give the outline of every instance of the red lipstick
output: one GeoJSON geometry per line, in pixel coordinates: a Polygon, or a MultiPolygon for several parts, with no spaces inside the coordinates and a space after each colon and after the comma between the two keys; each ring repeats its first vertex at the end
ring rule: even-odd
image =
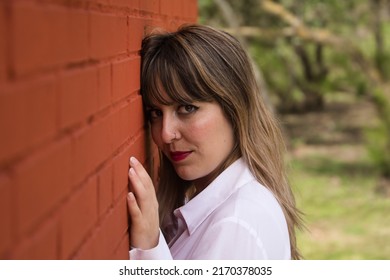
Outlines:
{"type": "Polygon", "coordinates": [[[184,152],[178,151],[180,152],[171,152],[170,155],[173,161],[177,162],[183,160],[193,152],[189,151],[184,152]]]}

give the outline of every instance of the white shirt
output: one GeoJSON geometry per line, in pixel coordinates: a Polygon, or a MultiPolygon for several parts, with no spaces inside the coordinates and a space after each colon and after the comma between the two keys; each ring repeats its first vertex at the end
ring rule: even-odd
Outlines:
{"type": "Polygon", "coordinates": [[[243,159],[238,159],[226,169],[207,187],[200,193],[184,205],[174,211],[174,215],[178,219],[179,227],[176,235],[168,244],[161,232],[158,246],[149,250],[134,249],[130,250],[130,259],[214,259],[218,260],[229,259],[291,259],[289,235],[285,217],[279,204],[271,192],[258,182],[250,171],[243,159]]]}

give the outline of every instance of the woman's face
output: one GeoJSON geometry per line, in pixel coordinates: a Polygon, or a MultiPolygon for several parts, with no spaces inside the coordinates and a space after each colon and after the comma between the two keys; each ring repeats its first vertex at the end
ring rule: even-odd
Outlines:
{"type": "Polygon", "coordinates": [[[234,146],[234,132],[232,126],[224,114],[219,104],[215,102],[196,102],[189,104],[181,104],[173,103],[168,105],[156,104],[148,108],[149,115],[151,122],[151,127],[153,140],[159,148],[172,163],[178,175],[184,180],[189,180],[194,182],[198,192],[204,188],[209,182],[218,166],[227,158],[232,151],[234,146]]]}

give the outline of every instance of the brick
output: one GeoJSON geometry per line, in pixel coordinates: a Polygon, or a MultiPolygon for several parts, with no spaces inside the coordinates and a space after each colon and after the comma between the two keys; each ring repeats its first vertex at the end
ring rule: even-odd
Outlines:
{"type": "Polygon", "coordinates": [[[86,68],[67,72],[61,75],[59,85],[59,117],[61,129],[78,123],[84,121],[95,112],[98,110],[98,100],[97,87],[98,89],[97,69],[93,68],[86,68]]]}
{"type": "Polygon", "coordinates": [[[112,137],[113,149],[114,151],[120,147],[125,141],[129,139],[130,135],[131,122],[130,118],[131,108],[129,104],[126,104],[114,111],[111,117],[112,119],[112,137]]]}
{"type": "Polygon", "coordinates": [[[146,163],[148,158],[147,153],[147,147],[146,132],[144,131],[140,131],[140,132],[129,145],[129,156],[133,156],[137,158],[144,166],[148,171],[148,166],[146,163]]]}
{"type": "Polygon", "coordinates": [[[145,134],[146,133],[142,132],[135,138],[133,142],[131,142],[125,150],[113,159],[113,189],[114,201],[124,193],[128,191],[128,181],[129,159],[131,156],[135,156],[140,162],[144,163],[146,160],[146,155],[145,134]]]}
{"type": "Polygon", "coordinates": [[[69,192],[72,185],[71,178],[71,145],[69,140],[65,139],[51,144],[43,149],[38,151],[19,164],[15,168],[16,192],[17,222],[18,233],[21,234],[28,231],[40,220],[46,215],[50,214],[58,204],[69,192]]]}
{"type": "Polygon", "coordinates": [[[57,95],[54,81],[48,80],[40,83],[36,83],[35,87],[29,89],[25,89],[25,99],[27,111],[26,128],[27,136],[29,140],[30,144],[39,143],[46,139],[50,136],[54,135],[57,130],[56,107],[57,99],[57,95]]]}
{"type": "Polygon", "coordinates": [[[93,135],[90,131],[89,127],[79,131],[78,131],[72,135],[72,141],[71,156],[73,164],[71,168],[72,179],[76,186],[83,181],[88,175],[92,170],[90,156],[93,152],[93,148],[90,145],[94,143],[93,140],[93,135]]]}
{"type": "Polygon", "coordinates": [[[66,259],[70,257],[72,253],[74,253],[78,247],[97,221],[98,214],[97,203],[98,198],[97,195],[97,180],[95,176],[83,185],[82,185],[80,190],[77,190],[63,208],[61,216],[61,258],[66,259]]]}
{"type": "Polygon", "coordinates": [[[92,129],[95,136],[93,140],[95,147],[94,157],[92,157],[92,167],[95,168],[99,165],[106,160],[111,157],[113,151],[112,140],[112,126],[111,117],[107,116],[101,119],[93,124],[92,129]]]}
{"type": "Polygon", "coordinates": [[[95,229],[92,235],[87,237],[86,241],[82,244],[80,248],[72,257],[72,259],[79,260],[90,260],[109,259],[107,255],[102,254],[101,244],[105,241],[103,239],[101,236],[101,231],[102,231],[101,227],[97,227],[99,228],[95,229]]]}
{"type": "Polygon", "coordinates": [[[189,17],[192,21],[192,22],[196,23],[198,18],[198,2],[197,0],[193,0],[191,1],[189,7],[190,5],[189,17]]]}
{"type": "Polygon", "coordinates": [[[129,156],[135,156],[140,162],[144,163],[146,160],[146,132],[144,131],[140,131],[140,132],[129,145],[129,156]]]}
{"type": "Polygon", "coordinates": [[[110,4],[111,1],[112,3],[112,0],[88,0],[88,2],[102,5],[106,5],[110,4]]]}
{"type": "Polygon", "coordinates": [[[111,69],[111,65],[107,64],[109,65],[103,65],[98,68],[98,106],[99,110],[105,109],[106,108],[111,105],[112,101],[112,90],[111,69]]]}
{"type": "Polygon", "coordinates": [[[184,3],[182,3],[181,8],[182,17],[186,19],[190,19],[192,16],[192,11],[196,11],[196,7],[194,5],[194,1],[191,0],[184,3]]]}
{"type": "Polygon", "coordinates": [[[52,35],[52,27],[64,26],[65,22],[63,12],[52,11],[35,6],[15,4],[13,11],[14,13],[12,26],[14,27],[14,39],[13,43],[14,49],[14,66],[17,73],[21,74],[39,68],[45,67],[56,64],[55,57],[56,48],[54,43],[56,40],[52,35]]]}
{"type": "Polygon", "coordinates": [[[159,0],[155,0],[143,1],[141,0],[140,3],[140,8],[143,12],[144,11],[151,13],[155,13],[158,14],[160,10],[159,0]]]}
{"type": "Polygon", "coordinates": [[[100,226],[93,234],[83,245],[74,257],[76,259],[110,259],[118,246],[121,242],[123,237],[128,234],[128,227],[127,204],[126,199],[124,196],[105,217],[100,226]]]}
{"type": "Polygon", "coordinates": [[[99,217],[103,216],[112,205],[113,199],[113,173],[112,164],[110,164],[107,166],[99,172],[98,177],[98,201],[99,217]]]}
{"type": "Polygon", "coordinates": [[[128,175],[129,165],[130,151],[131,150],[127,149],[126,150],[117,156],[113,159],[113,197],[114,201],[118,199],[123,194],[128,192],[128,175]]]}
{"type": "Polygon", "coordinates": [[[0,163],[5,161],[19,153],[28,147],[27,134],[25,129],[26,125],[27,111],[25,99],[23,94],[18,94],[12,91],[7,91],[0,95],[0,130],[3,134],[0,138],[0,163]]]}
{"type": "Polygon", "coordinates": [[[61,7],[47,6],[19,3],[13,3],[13,20],[12,24],[14,27],[13,40],[14,56],[13,58],[16,74],[25,74],[43,68],[54,67],[79,60],[86,59],[88,55],[88,14],[61,7]]]}
{"type": "Polygon", "coordinates": [[[127,18],[124,16],[102,14],[96,13],[92,13],[90,18],[91,26],[91,39],[90,44],[91,54],[92,58],[98,59],[106,57],[110,57],[126,53],[127,47],[127,18]]]}
{"type": "Polygon", "coordinates": [[[102,163],[111,156],[112,151],[111,128],[111,119],[107,117],[93,123],[72,136],[72,171],[74,182],[78,184],[102,163]]]}
{"type": "Polygon", "coordinates": [[[4,174],[0,174],[0,229],[1,227],[0,234],[0,259],[2,259],[5,254],[6,250],[10,248],[12,240],[12,213],[14,210],[11,203],[11,190],[12,184],[11,179],[4,174]]]}
{"type": "Polygon", "coordinates": [[[66,58],[66,62],[70,63],[84,60],[88,58],[89,54],[89,15],[86,11],[69,10],[68,14],[65,33],[64,35],[67,36],[66,49],[65,47],[64,54],[66,58]]]}
{"type": "Polygon", "coordinates": [[[47,221],[44,225],[40,226],[38,230],[34,233],[30,235],[24,240],[18,246],[12,253],[11,258],[19,260],[51,260],[58,259],[58,243],[57,224],[55,219],[47,221]]]}
{"type": "Polygon", "coordinates": [[[57,130],[56,109],[57,96],[56,95],[55,83],[52,79],[48,78],[14,86],[5,90],[4,94],[0,94],[0,131],[6,132],[0,139],[0,162],[20,153],[24,150],[37,144],[42,142],[55,134],[57,130]]]}
{"type": "Polygon", "coordinates": [[[171,8],[174,4],[175,2],[175,5],[177,1],[175,0],[160,0],[160,11],[162,15],[170,16],[172,14],[172,10],[171,8]]]}
{"type": "Polygon", "coordinates": [[[134,137],[139,130],[143,128],[144,124],[144,120],[142,108],[142,98],[139,96],[135,96],[131,101],[131,103],[128,103],[119,108],[113,113],[112,118],[112,132],[113,146],[114,150],[119,147],[130,137],[134,137]]]}
{"type": "Polygon", "coordinates": [[[4,83],[6,81],[7,75],[7,63],[6,59],[7,57],[6,52],[7,50],[6,45],[9,40],[8,41],[6,30],[6,18],[4,5],[2,2],[0,5],[0,58],[0,62],[1,60],[0,67],[0,84],[4,83]]]}
{"type": "Polygon", "coordinates": [[[140,1],[145,1],[143,0],[111,0],[111,5],[117,6],[126,7],[133,10],[139,10],[140,5],[140,1]]]}
{"type": "Polygon", "coordinates": [[[140,58],[138,57],[136,58],[123,60],[119,62],[113,63],[113,101],[115,102],[124,98],[128,96],[133,92],[139,90],[140,86],[140,58]]]}
{"type": "Polygon", "coordinates": [[[131,86],[130,89],[131,92],[135,92],[139,90],[140,88],[140,75],[141,61],[140,57],[139,57],[132,59],[131,67],[131,71],[129,79],[129,82],[131,86]]]}
{"type": "Polygon", "coordinates": [[[161,14],[164,15],[171,17],[178,16],[182,16],[178,11],[181,6],[181,2],[184,2],[180,0],[160,0],[161,10],[161,14]]]}
{"type": "Polygon", "coordinates": [[[130,108],[130,123],[131,125],[129,130],[130,136],[131,137],[132,137],[137,134],[138,131],[144,127],[145,123],[143,109],[142,97],[139,94],[131,99],[130,108]]]}
{"type": "Polygon", "coordinates": [[[98,239],[100,238],[100,234],[101,230],[99,227],[93,234],[92,236],[88,237],[88,239],[83,243],[81,247],[72,258],[72,259],[79,260],[94,260],[105,259],[109,259],[108,256],[103,256],[101,248],[98,239]]]}
{"type": "Polygon", "coordinates": [[[130,247],[129,245],[130,243],[128,234],[127,234],[125,235],[124,235],[121,242],[116,250],[110,259],[115,260],[128,260],[129,258],[129,253],[130,247]]]}
{"type": "Polygon", "coordinates": [[[107,117],[101,119],[93,125],[95,125],[96,134],[98,138],[96,142],[98,151],[100,151],[100,156],[98,155],[96,160],[100,163],[111,157],[113,151],[112,138],[112,121],[110,117],[111,116],[105,116],[107,117]]]}
{"type": "Polygon", "coordinates": [[[128,47],[129,51],[137,51],[141,49],[141,45],[142,39],[144,35],[144,20],[139,18],[137,18],[129,17],[129,31],[128,29],[129,35],[129,43],[128,47]]]}

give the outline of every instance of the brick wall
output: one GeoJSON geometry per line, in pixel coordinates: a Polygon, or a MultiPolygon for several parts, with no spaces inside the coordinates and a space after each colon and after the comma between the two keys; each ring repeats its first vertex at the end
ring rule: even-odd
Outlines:
{"type": "Polygon", "coordinates": [[[125,198],[128,188],[128,158],[133,154],[150,167],[155,151],[145,130],[139,89],[140,45],[144,30],[151,26],[159,26],[171,30],[186,22],[195,22],[197,17],[197,0],[1,0],[0,5],[0,259],[127,259],[129,244],[127,207],[125,198]]]}

